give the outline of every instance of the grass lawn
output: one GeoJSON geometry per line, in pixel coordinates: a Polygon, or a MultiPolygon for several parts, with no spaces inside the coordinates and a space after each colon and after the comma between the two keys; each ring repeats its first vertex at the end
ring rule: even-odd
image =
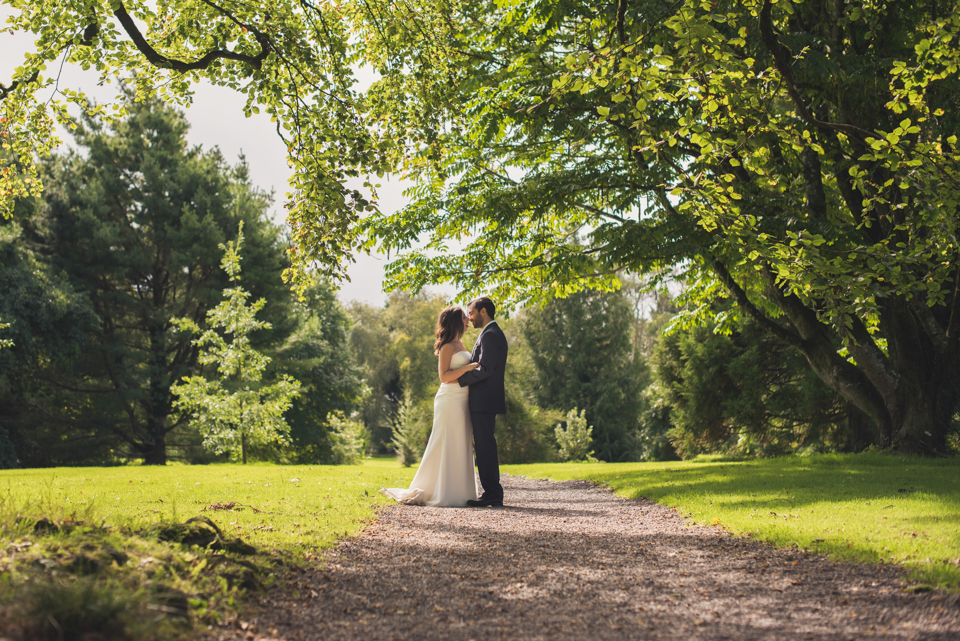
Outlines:
{"type": "Polygon", "coordinates": [[[408,485],[413,473],[391,459],[371,459],[355,466],[281,466],[270,464],[188,466],[30,469],[0,471],[0,515],[20,514],[59,519],[70,517],[98,525],[102,521],[115,527],[142,528],[159,521],[181,522],[198,515],[208,516],[226,532],[260,548],[304,551],[326,547],[355,532],[374,515],[374,506],[387,501],[376,491],[383,486],[408,485]],[[215,508],[235,502],[233,509],[215,508]]]}
{"type": "Polygon", "coordinates": [[[721,525],[736,534],[751,536],[781,546],[790,546],[822,552],[839,559],[861,562],[890,562],[903,564],[910,579],[956,591],[960,590],[960,459],[927,459],[876,454],[857,454],[732,461],[719,458],[701,458],[694,461],[610,464],[572,463],[503,466],[502,471],[516,475],[557,480],[584,479],[609,485],[618,495],[630,498],[643,497],[674,507],[697,523],[721,525]]]}
{"type": "Polygon", "coordinates": [[[240,465],[37,469],[0,471],[0,627],[40,625],[52,611],[59,624],[96,631],[113,628],[117,638],[171,638],[190,628],[187,619],[209,620],[231,616],[245,590],[270,582],[272,574],[311,558],[321,549],[355,533],[374,518],[376,506],[387,501],[376,491],[383,486],[408,486],[415,469],[403,469],[394,459],[370,459],[355,466],[281,466],[264,464],[240,465]],[[257,549],[256,555],[230,544],[219,551],[189,544],[191,534],[183,523],[193,517],[208,517],[222,532],[220,540],[227,543],[237,538],[257,549]],[[180,625],[167,625],[170,614],[182,615],[180,625]]]}

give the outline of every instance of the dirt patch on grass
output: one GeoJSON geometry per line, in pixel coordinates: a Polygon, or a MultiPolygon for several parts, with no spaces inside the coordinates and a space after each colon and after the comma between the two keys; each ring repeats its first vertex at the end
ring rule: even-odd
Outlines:
{"type": "Polygon", "coordinates": [[[345,540],[313,567],[272,590],[247,611],[246,622],[235,621],[210,633],[214,639],[468,639],[728,639],[858,639],[867,636],[883,639],[955,639],[960,637],[960,606],[957,595],[907,589],[898,566],[837,563],[823,557],[734,537],[716,527],[691,527],[672,509],[644,500],[627,500],[583,481],[556,482],[505,477],[505,509],[390,507],[360,536],[345,540]]]}

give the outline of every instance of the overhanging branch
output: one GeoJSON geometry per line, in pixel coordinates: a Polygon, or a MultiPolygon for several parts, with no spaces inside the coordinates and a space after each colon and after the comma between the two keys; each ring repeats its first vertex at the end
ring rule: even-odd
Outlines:
{"type": "Polygon", "coordinates": [[[114,14],[139,51],[156,67],[169,69],[180,72],[185,72],[204,69],[208,67],[215,61],[221,59],[228,59],[245,63],[257,69],[261,68],[262,63],[272,50],[268,36],[250,25],[242,24],[231,15],[221,8],[206,1],[204,3],[215,9],[239,26],[251,31],[260,45],[261,49],[257,55],[253,56],[228,50],[218,49],[209,51],[196,61],[188,62],[166,57],[158,52],[150,45],[126,10],[122,3],[118,3],[114,14]]]}
{"type": "Polygon", "coordinates": [[[749,299],[745,291],[735,280],[723,263],[718,260],[712,260],[712,267],[723,285],[731,292],[739,306],[756,322],[764,329],[791,346],[801,348],[804,340],[798,335],[788,330],[772,320],[749,299]]]}

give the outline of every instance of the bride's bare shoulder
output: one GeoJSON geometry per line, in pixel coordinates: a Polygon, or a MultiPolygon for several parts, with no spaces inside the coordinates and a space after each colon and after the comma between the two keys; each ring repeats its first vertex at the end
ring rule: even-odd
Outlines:
{"type": "Polygon", "coordinates": [[[448,355],[456,352],[456,348],[453,344],[449,342],[442,345],[439,350],[438,354],[439,356],[448,355]]]}

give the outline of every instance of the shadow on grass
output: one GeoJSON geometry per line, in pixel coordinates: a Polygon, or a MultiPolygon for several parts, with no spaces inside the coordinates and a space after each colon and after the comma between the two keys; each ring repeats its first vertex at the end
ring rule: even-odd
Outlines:
{"type": "Polygon", "coordinates": [[[960,586],[960,459],[923,459],[870,453],[857,455],[827,455],[744,461],[717,459],[684,462],[617,464],[561,464],[505,467],[509,473],[557,480],[582,479],[605,484],[626,498],[647,498],[675,508],[698,523],[720,524],[738,534],[755,536],[779,545],[810,549],[849,561],[903,563],[913,580],[933,583],[956,591],[960,586]]]}

